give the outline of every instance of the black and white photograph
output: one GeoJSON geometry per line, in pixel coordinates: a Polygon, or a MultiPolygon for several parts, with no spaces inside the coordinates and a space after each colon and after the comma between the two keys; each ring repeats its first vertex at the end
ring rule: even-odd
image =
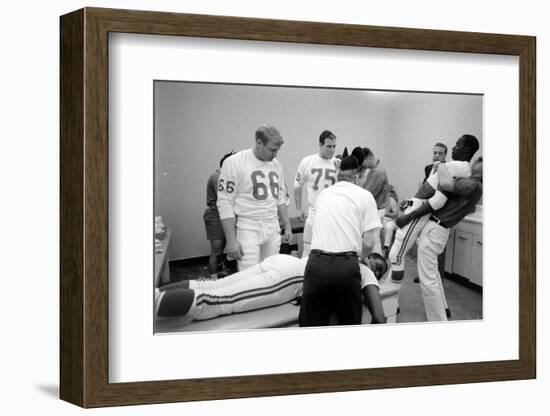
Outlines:
{"type": "Polygon", "coordinates": [[[390,324],[483,320],[483,93],[346,89],[342,88],[154,80],[153,84],[154,104],[154,333],[178,333],[351,325],[390,324]]]}
{"type": "Polygon", "coordinates": [[[373,414],[440,416],[545,414],[550,386],[550,360],[543,358],[549,342],[549,275],[550,211],[548,117],[543,116],[550,100],[550,27],[544,2],[462,2],[446,8],[436,0],[374,2],[141,0],[22,2],[4,4],[3,35],[3,191],[3,317],[1,414],[136,416],[192,415],[287,416],[304,413],[327,416],[359,408],[373,414]],[[473,153],[473,136],[480,147],[473,153]]]}
{"type": "Polygon", "coordinates": [[[22,2],[5,2],[2,26],[3,132],[2,160],[3,282],[2,396],[0,415],[133,416],[155,415],[332,416],[348,411],[412,416],[541,415],[549,407],[550,359],[544,359],[550,340],[550,285],[545,281],[550,272],[550,189],[548,107],[550,100],[550,27],[544,2],[465,1],[444,7],[436,0],[377,2],[147,0],[22,2]]]}

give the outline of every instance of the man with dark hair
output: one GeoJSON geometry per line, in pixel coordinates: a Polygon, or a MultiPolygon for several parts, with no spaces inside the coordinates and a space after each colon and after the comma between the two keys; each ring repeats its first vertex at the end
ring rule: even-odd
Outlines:
{"type": "Polygon", "coordinates": [[[471,177],[455,178],[448,174],[448,170],[438,167],[439,186],[444,192],[447,199],[445,205],[434,211],[429,201],[423,202],[421,206],[406,214],[399,217],[396,222],[398,226],[402,227],[429,213],[429,219],[420,232],[418,247],[418,256],[417,265],[424,304],[428,321],[447,320],[445,304],[445,296],[437,261],[438,256],[442,253],[446,245],[451,228],[473,211],[482,194],[482,159],[471,160],[480,147],[476,136],[466,134],[459,138],[452,150],[452,156],[454,161],[469,161],[471,165],[471,177]]]}
{"type": "Polygon", "coordinates": [[[210,277],[214,279],[218,278],[218,273],[222,270],[223,255],[223,251],[225,247],[225,236],[216,203],[217,202],[218,184],[220,174],[220,170],[224,162],[228,157],[234,155],[233,150],[223,156],[219,163],[219,168],[210,177],[207,183],[206,198],[207,208],[204,212],[203,217],[207,238],[210,241],[211,249],[208,266],[210,277]]]}
{"type": "Polygon", "coordinates": [[[227,243],[227,258],[237,260],[239,271],[256,265],[265,258],[279,252],[281,241],[280,229],[278,217],[282,219],[284,226],[283,242],[289,242],[292,236],[291,225],[288,217],[286,192],[284,188],[284,176],[281,164],[276,158],[278,152],[284,141],[278,130],[274,126],[264,125],[255,132],[255,147],[237,153],[226,160],[222,167],[218,184],[218,197],[217,204],[227,243]]]}
{"type": "Polygon", "coordinates": [[[424,170],[425,176],[422,182],[425,182],[432,172],[434,165],[438,163],[443,163],[446,161],[447,151],[447,147],[444,143],[438,142],[433,145],[433,155],[432,157],[433,163],[425,166],[424,170]]]}
{"type": "Polygon", "coordinates": [[[389,184],[388,187],[389,188],[388,195],[388,204],[385,210],[385,215],[382,219],[383,237],[383,244],[382,249],[383,257],[387,259],[388,258],[390,249],[394,240],[395,233],[397,229],[395,221],[398,216],[400,212],[398,201],[398,197],[393,185],[389,184]]]}
{"type": "MultiPolygon", "coordinates": [[[[444,192],[440,189],[440,184],[446,186],[446,181],[470,177],[471,173],[470,161],[461,159],[463,157],[472,157],[467,155],[460,155],[456,153],[458,158],[448,162],[435,162],[432,172],[428,178],[420,187],[413,198],[403,201],[402,205],[405,213],[399,218],[400,227],[396,233],[394,244],[392,245],[389,256],[392,265],[391,280],[399,284],[402,280],[404,275],[404,268],[405,256],[412,247],[421,231],[429,219],[429,213],[415,216],[413,221],[405,222],[410,213],[418,209],[426,200],[433,211],[438,210],[444,206],[447,201],[447,197],[444,192]]],[[[479,147],[476,138],[471,144],[471,148],[476,152],[479,147]]]]}
{"type": "Polygon", "coordinates": [[[312,230],[315,213],[315,203],[320,192],[324,189],[332,185],[336,182],[337,163],[335,161],[334,157],[336,145],[336,136],[330,130],[324,130],[319,137],[319,149],[318,153],[303,158],[299,164],[294,183],[294,196],[297,214],[300,221],[305,221],[303,235],[303,246],[302,257],[307,257],[310,249],[312,234],[312,230]],[[303,185],[307,184],[308,202],[307,214],[302,208],[303,185]]]}
{"type": "MultiPolygon", "coordinates": [[[[372,194],[376,202],[378,214],[381,220],[385,216],[386,208],[389,202],[388,195],[388,189],[389,185],[388,176],[384,168],[376,157],[371,149],[364,147],[363,152],[364,156],[363,165],[368,170],[363,187],[372,194]]],[[[377,238],[374,250],[375,252],[382,253],[382,248],[380,238],[377,238]]]]}
{"type": "Polygon", "coordinates": [[[325,189],[319,195],[315,206],[316,218],[313,225],[311,249],[305,271],[303,293],[299,322],[300,326],[324,326],[330,323],[330,315],[334,313],[340,325],[361,324],[361,277],[357,259],[361,254],[365,257],[371,253],[377,238],[379,241],[380,220],[376,210],[376,203],[371,193],[356,185],[359,165],[355,156],[348,156],[342,160],[337,177],[337,183],[325,189]]]}
{"type": "MultiPolygon", "coordinates": [[[[267,258],[260,264],[217,281],[207,280],[186,280],[162,286],[156,294],[156,317],[163,318],[185,317],[185,321],[202,320],[284,304],[301,296],[306,258],[299,259],[289,255],[279,254],[267,258]]],[[[372,317],[372,323],[385,323],[386,319],[380,298],[378,281],[383,277],[387,269],[387,264],[380,255],[373,253],[359,264],[363,300],[372,317]]]]}

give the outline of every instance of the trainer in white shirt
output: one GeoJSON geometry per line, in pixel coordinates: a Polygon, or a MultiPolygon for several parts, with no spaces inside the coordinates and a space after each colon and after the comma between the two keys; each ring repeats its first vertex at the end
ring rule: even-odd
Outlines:
{"type": "Polygon", "coordinates": [[[310,252],[304,275],[303,292],[299,322],[300,326],[329,326],[331,314],[335,315],[340,325],[361,324],[361,277],[357,259],[359,255],[368,256],[372,250],[378,237],[381,224],[377,211],[376,201],[370,192],[357,185],[359,163],[353,155],[343,159],[338,174],[338,183],[320,192],[315,207],[315,218],[310,252]]]}

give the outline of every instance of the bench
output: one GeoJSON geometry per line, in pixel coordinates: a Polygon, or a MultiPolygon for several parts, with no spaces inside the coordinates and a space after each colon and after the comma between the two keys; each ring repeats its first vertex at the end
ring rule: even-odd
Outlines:
{"type": "MultiPolygon", "coordinates": [[[[297,326],[298,322],[299,307],[293,301],[282,305],[236,314],[218,317],[213,319],[201,321],[195,321],[187,323],[185,317],[178,318],[160,319],[155,322],[155,333],[221,331],[242,330],[286,327],[297,326]]],[[[388,323],[395,323],[397,310],[399,288],[400,286],[384,280],[380,285],[380,293],[386,317],[388,323]]],[[[363,307],[363,312],[362,323],[367,324],[371,321],[370,315],[366,307],[363,307]]]]}

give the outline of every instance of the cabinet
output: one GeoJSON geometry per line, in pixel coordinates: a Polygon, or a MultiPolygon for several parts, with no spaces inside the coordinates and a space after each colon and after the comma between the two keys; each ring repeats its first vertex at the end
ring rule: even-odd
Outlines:
{"type": "Polygon", "coordinates": [[[455,227],[454,233],[450,235],[449,241],[447,248],[446,271],[450,272],[465,278],[478,286],[482,286],[482,261],[483,253],[482,224],[477,221],[473,221],[465,219],[455,227]]]}
{"type": "Polygon", "coordinates": [[[473,235],[472,252],[471,258],[470,273],[470,280],[477,285],[482,286],[482,262],[483,244],[481,236],[477,235],[473,235]]]}
{"type": "Polygon", "coordinates": [[[457,274],[464,277],[468,278],[470,274],[470,266],[471,260],[472,246],[473,234],[460,231],[456,231],[455,234],[454,248],[453,261],[453,273],[457,274]]]}
{"type": "Polygon", "coordinates": [[[454,241],[454,236],[455,230],[451,229],[446,247],[445,263],[445,267],[444,269],[446,273],[452,273],[453,271],[453,263],[454,241]]]}

